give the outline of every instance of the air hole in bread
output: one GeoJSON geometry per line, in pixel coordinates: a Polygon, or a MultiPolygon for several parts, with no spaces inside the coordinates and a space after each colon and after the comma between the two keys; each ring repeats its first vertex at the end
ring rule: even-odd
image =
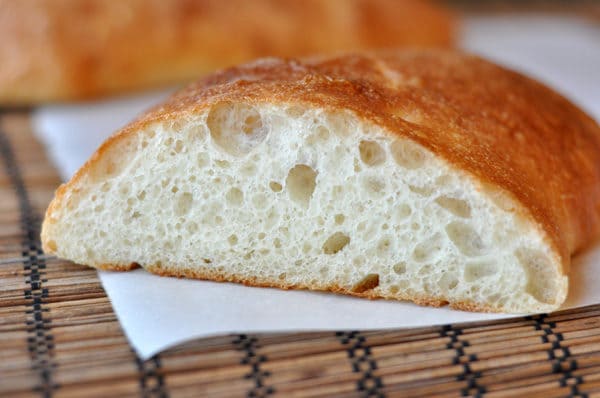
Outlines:
{"type": "Polygon", "coordinates": [[[289,197],[295,202],[307,208],[312,195],[315,190],[317,173],[310,167],[303,164],[299,164],[290,169],[286,181],[286,187],[289,197]]]}
{"type": "Polygon", "coordinates": [[[390,237],[383,237],[379,242],[377,246],[377,251],[378,255],[383,256],[384,256],[388,253],[392,246],[392,241],[390,237]]]}
{"type": "Polygon", "coordinates": [[[121,183],[120,185],[119,183],[119,193],[123,196],[128,196],[130,192],[130,185],[125,183],[121,183]]]}
{"type": "Polygon", "coordinates": [[[378,178],[369,176],[364,178],[363,179],[363,186],[371,196],[376,197],[381,197],[385,192],[386,186],[384,181],[378,178]]]}
{"type": "Polygon", "coordinates": [[[408,204],[402,203],[394,208],[393,213],[393,219],[395,222],[399,222],[406,219],[412,214],[412,210],[410,206],[408,204]]]}
{"type": "Polygon", "coordinates": [[[228,243],[233,246],[237,244],[238,243],[238,239],[237,235],[233,234],[228,237],[228,243]]]}
{"type": "Polygon", "coordinates": [[[310,252],[312,248],[311,244],[307,242],[305,242],[302,247],[302,250],[305,254],[310,252]]]}
{"type": "Polygon", "coordinates": [[[466,282],[473,282],[482,278],[488,277],[494,275],[498,272],[499,267],[497,263],[492,261],[480,261],[476,262],[467,263],[465,269],[464,274],[464,278],[466,282]]]}
{"type": "Polygon", "coordinates": [[[193,221],[189,221],[186,225],[186,228],[188,232],[192,234],[198,232],[198,225],[197,223],[193,221]]]}
{"type": "Polygon", "coordinates": [[[413,185],[409,185],[409,190],[421,196],[427,197],[431,195],[433,193],[433,189],[430,187],[421,187],[413,185]]]}
{"type": "Polygon", "coordinates": [[[256,167],[255,162],[249,162],[245,164],[240,168],[240,174],[244,176],[249,177],[255,175],[257,170],[256,167]]]}
{"type": "Polygon", "coordinates": [[[368,274],[358,282],[352,287],[351,291],[355,293],[363,293],[369,290],[374,289],[379,286],[379,274],[368,274]]]}
{"type": "Polygon", "coordinates": [[[337,214],[334,216],[334,220],[336,224],[340,225],[344,223],[345,218],[344,214],[337,214]]]}
{"type": "Polygon", "coordinates": [[[360,173],[358,172],[362,171],[362,166],[361,168],[360,162],[358,158],[354,158],[353,163],[353,168],[355,173],[360,173]]]}
{"type": "Polygon", "coordinates": [[[220,102],[212,106],[206,121],[213,142],[221,149],[227,153],[234,156],[242,156],[247,154],[267,138],[268,128],[264,124],[259,112],[253,107],[249,105],[241,103],[220,102]]]}
{"type": "Polygon", "coordinates": [[[393,158],[398,165],[407,169],[418,169],[424,165],[427,154],[416,144],[407,140],[396,140],[390,145],[390,150],[393,158]]]}
{"type": "Polygon", "coordinates": [[[440,188],[451,185],[452,181],[452,178],[448,175],[444,174],[436,178],[435,183],[436,186],[440,188]]]}
{"type": "Polygon", "coordinates": [[[231,163],[226,160],[215,160],[215,165],[222,168],[229,168],[231,163]]]}
{"type": "Polygon", "coordinates": [[[244,197],[243,193],[240,189],[236,188],[231,188],[226,194],[226,200],[229,205],[236,206],[240,206],[243,202],[244,197]]]}
{"type": "Polygon", "coordinates": [[[267,200],[265,194],[261,193],[256,193],[252,198],[252,202],[253,204],[256,209],[263,209],[267,203],[267,200]]]}
{"type": "Polygon", "coordinates": [[[329,139],[330,134],[330,130],[326,127],[322,125],[321,125],[316,128],[316,136],[319,140],[319,141],[323,142],[329,139]]]}
{"type": "Polygon", "coordinates": [[[393,270],[396,274],[401,275],[405,274],[406,272],[406,263],[404,262],[398,262],[393,266],[393,270]]]}
{"type": "Polygon", "coordinates": [[[416,245],[413,251],[413,257],[415,261],[420,262],[424,262],[432,260],[437,257],[441,250],[443,245],[442,240],[441,234],[437,233],[426,240],[416,245]]]}
{"type": "Polygon", "coordinates": [[[286,227],[280,227],[279,229],[279,233],[283,235],[285,238],[289,238],[290,236],[289,229],[286,227]]]}
{"type": "Polygon", "coordinates": [[[330,131],[325,126],[319,125],[321,126],[317,126],[313,133],[308,136],[305,142],[309,145],[313,145],[325,143],[329,138],[330,136],[330,131]]]}
{"type": "Polygon", "coordinates": [[[467,218],[471,217],[471,209],[469,204],[464,200],[454,198],[447,196],[441,196],[435,199],[435,201],[438,205],[447,210],[458,217],[467,218]]]}
{"type": "Polygon", "coordinates": [[[198,166],[198,167],[203,168],[209,165],[210,159],[209,155],[205,152],[200,152],[197,156],[196,162],[198,166]]]}
{"type": "Polygon", "coordinates": [[[364,256],[360,255],[353,258],[352,263],[357,269],[365,263],[365,259],[364,256]]]}
{"type": "Polygon", "coordinates": [[[282,186],[280,183],[273,181],[272,180],[269,184],[270,189],[274,192],[279,192],[282,190],[282,186]]]}
{"type": "Polygon", "coordinates": [[[444,272],[438,281],[437,284],[440,290],[443,294],[447,294],[451,290],[455,289],[459,282],[457,276],[452,272],[444,272]]]}
{"type": "Polygon", "coordinates": [[[542,303],[555,304],[554,294],[553,293],[556,289],[556,275],[547,256],[540,251],[527,248],[520,248],[515,251],[515,255],[525,271],[527,278],[526,292],[542,303]]]}
{"type": "Polygon", "coordinates": [[[326,254],[335,254],[342,250],[350,241],[349,236],[341,232],[336,232],[327,239],[323,245],[323,252],[326,254]]]}
{"type": "Polygon", "coordinates": [[[174,149],[176,153],[181,153],[183,151],[184,145],[182,141],[180,140],[176,140],[175,143],[174,149]]]}
{"type": "Polygon", "coordinates": [[[374,141],[364,140],[359,143],[359,151],[362,162],[368,166],[376,166],[382,164],[385,160],[385,152],[381,145],[374,141]]]}
{"type": "MultiPolygon", "coordinates": [[[[431,264],[424,264],[426,265],[422,265],[418,270],[417,275],[421,276],[422,277],[426,277],[432,273],[432,268],[433,268],[431,264]]],[[[429,289],[429,292],[431,292],[431,289],[429,289]]]]}
{"type": "Polygon", "coordinates": [[[446,226],[446,232],[448,236],[453,243],[463,254],[471,257],[475,256],[479,256],[485,253],[486,249],[481,238],[472,227],[462,222],[457,221],[453,221],[446,226]]]}

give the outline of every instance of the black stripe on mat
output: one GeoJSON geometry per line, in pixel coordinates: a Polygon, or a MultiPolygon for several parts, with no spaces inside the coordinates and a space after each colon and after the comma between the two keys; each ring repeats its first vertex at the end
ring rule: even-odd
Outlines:
{"type": "Polygon", "coordinates": [[[39,240],[39,219],[35,214],[10,142],[5,133],[0,130],[0,152],[8,178],[17,196],[20,214],[20,226],[23,234],[22,247],[23,266],[25,279],[27,287],[24,291],[24,296],[26,300],[26,319],[27,345],[31,361],[31,368],[38,376],[38,382],[33,390],[45,397],[51,397],[53,393],[59,386],[53,380],[53,371],[56,366],[54,359],[54,341],[51,330],[49,310],[45,304],[48,298],[48,289],[43,286],[48,281],[44,278],[46,266],[39,240]]]}
{"type": "Polygon", "coordinates": [[[580,391],[580,387],[584,382],[583,376],[577,376],[572,373],[579,367],[576,359],[572,357],[569,347],[562,344],[564,338],[562,333],[555,331],[556,323],[546,320],[548,314],[540,314],[542,315],[528,316],[526,319],[535,321],[535,329],[545,332],[541,337],[542,343],[552,343],[551,347],[547,350],[548,360],[552,360],[552,372],[561,375],[559,382],[561,387],[570,386],[570,397],[587,397],[588,395],[580,391]]]}
{"type": "Polygon", "coordinates": [[[151,397],[166,398],[169,396],[167,392],[164,377],[162,373],[162,365],[160,357],[158,354],[147,360],[143,361],[139,358],[135,352],[134,353],[139,373],[139,380],[142,397],[151,397]]]}
{"type": "Polygon", "coordinates": [[[353,372],[361,375],[361,377],[357,382],[356,388],[362,397],[371,397],[384,398],[385,394],[382,392],[383,383],[380,377],[373,374],[377,368],[377,364],[375,359],[372,355],[370,346],[366,343],[366,337],[356,330],[350,332],[336,332],[336,336],[341,343],[346,348],[348,356],[351,362],[353,372]]]}
{"type": "Polygon", "coordinates": [[[240,360],[240,364],[250,366],[252,370],[243,377],[253,380],[253,386],[247,391],[247,397],[259,398],[266,397],[274,393],[275,391],[273,387],[266,385],[265,380],[270,374],[269,372],[261,369],[261,365],[267,361],[267,356],[257,354],[258,344],[258,339],[244,334],[241,334],[236,336],[232,342],[236,349],[244,353],[244,357],[240,360]]]}
{"type": "Polygon", "coordinates": [[[450,325],[444,325],[439,332],[442,337],[449,337],[450,341],[446,346],[447,349],[454,350],[455,354],[453,358],[453,364],[458,365],[462,365],[462,372],[455,378],[459,381],[466,381],[467,386],[460,390],[461,396],[471,396],[476,398],[483,397],[487,390],[478,379],[481,377],[481,372],[472,371],[471,364],[479,359],[476,354],[465,354],[465,348],[471,345],[465,338],[459,339],[458,336],[462,335],[462,329],[456,326],[450,325]]]}

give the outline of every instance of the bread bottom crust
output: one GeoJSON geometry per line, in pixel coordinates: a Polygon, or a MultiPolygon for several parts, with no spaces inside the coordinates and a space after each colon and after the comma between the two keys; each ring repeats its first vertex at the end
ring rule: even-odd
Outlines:
{"type": "MultiPolygon", "coordinates": [[[[286,290],[303,290],[329,292],[374,300],[381,299],[401,301],[409,301],[422,306],[438,307],[447,306],[453,309],[474,312],[503,312],[502,307],[493,307],[470,301],[449,301],[430,296],[411,296],[399,294],[387,296],[375,293],[373,289],[359,293],[335,284],[321,285],[292,284],[279,280],[253,277],[248,278],[233,274],[226,274],[203,267],[192,269],[173,270],[167,266],[154,264],[143,267],[147,271],[158,276],[194,279],[218,282],[226,282],[239,283],[245,286],[275,288],[286,290]]],[[[106,271],[128,271],[142,267],[136,262],[128,264],[102,264],[94,267],[106,271]]]]}
{"type": "Polygon", "coordinates": [[[130,271],[141,267],[138,263],[132,262],[134,263],[126,264],[103,264],[94,266],[94,268],[105,271],[130,271]]]}

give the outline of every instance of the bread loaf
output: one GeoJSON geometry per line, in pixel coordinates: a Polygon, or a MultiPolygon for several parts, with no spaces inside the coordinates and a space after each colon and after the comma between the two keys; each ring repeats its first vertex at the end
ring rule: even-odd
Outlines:
{"type": "Polygon", "coordinates": [[[164,103],[146,113],[108,139],[68,183],[59,188],[44,220],[42,238],[45,251],[98,269],[123,270],[139,266],[157,274],[285,288],[323,290],[371,298],[409,300],[423,304],[471,310],[517,312],[549,311],[559,308],[567,295],[570,257],[598,236],[600,222],[600,129],[596,123],[561,96],[530,79],[476,57],[452,51],[405,50],[393,52],[366,53],[307,60],[266,59],[218,72],[180,91],[164,103]]]}
{"type": "Polygon", "coordinates": [[[405,45],[443,46],[451,43],[452,23],[447,11],[422,0],[0,0],[0,105],[37,103],[49,101],[75,100],[156,87],[193,80],[216,69],[263,56],[293,56],[353,49],[386,48],[405,45]]]}

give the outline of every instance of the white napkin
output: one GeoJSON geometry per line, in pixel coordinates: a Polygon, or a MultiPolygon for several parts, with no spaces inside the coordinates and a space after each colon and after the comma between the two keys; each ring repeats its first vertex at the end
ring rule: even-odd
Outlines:
{"type": "MultiPolygon", "coordinates": [[[[471,313],[440,308],[426,308],[407,303],[384,301],[372,301],[323,293],[256,288],[232,284],[158,277],[141,270],[128,273],[99,272],[100,278],[126,334],[141,358],[147,358],[160,351],[189,339],[220,334],[245,332],[398,328],[505,318],[511,315],[471,313]]],[[[464,47],[536,77],[554,87],[600,120],[600,30],[577,20],[553,18],[520,18],[494,17],[469,19],[462,34],[464,47]]],[[[141,111],[165,97],[166,91],[138,97],[91,103],[49,106],[37,110],[34,114],[34,128],[45,143],[63,178],[67,180],[107,136],[141,111]]],[[[575,260],[570,282],[578,288],[572,290],[565,308],[600,303],[600,246],[589,251],[575,260]]]]}

